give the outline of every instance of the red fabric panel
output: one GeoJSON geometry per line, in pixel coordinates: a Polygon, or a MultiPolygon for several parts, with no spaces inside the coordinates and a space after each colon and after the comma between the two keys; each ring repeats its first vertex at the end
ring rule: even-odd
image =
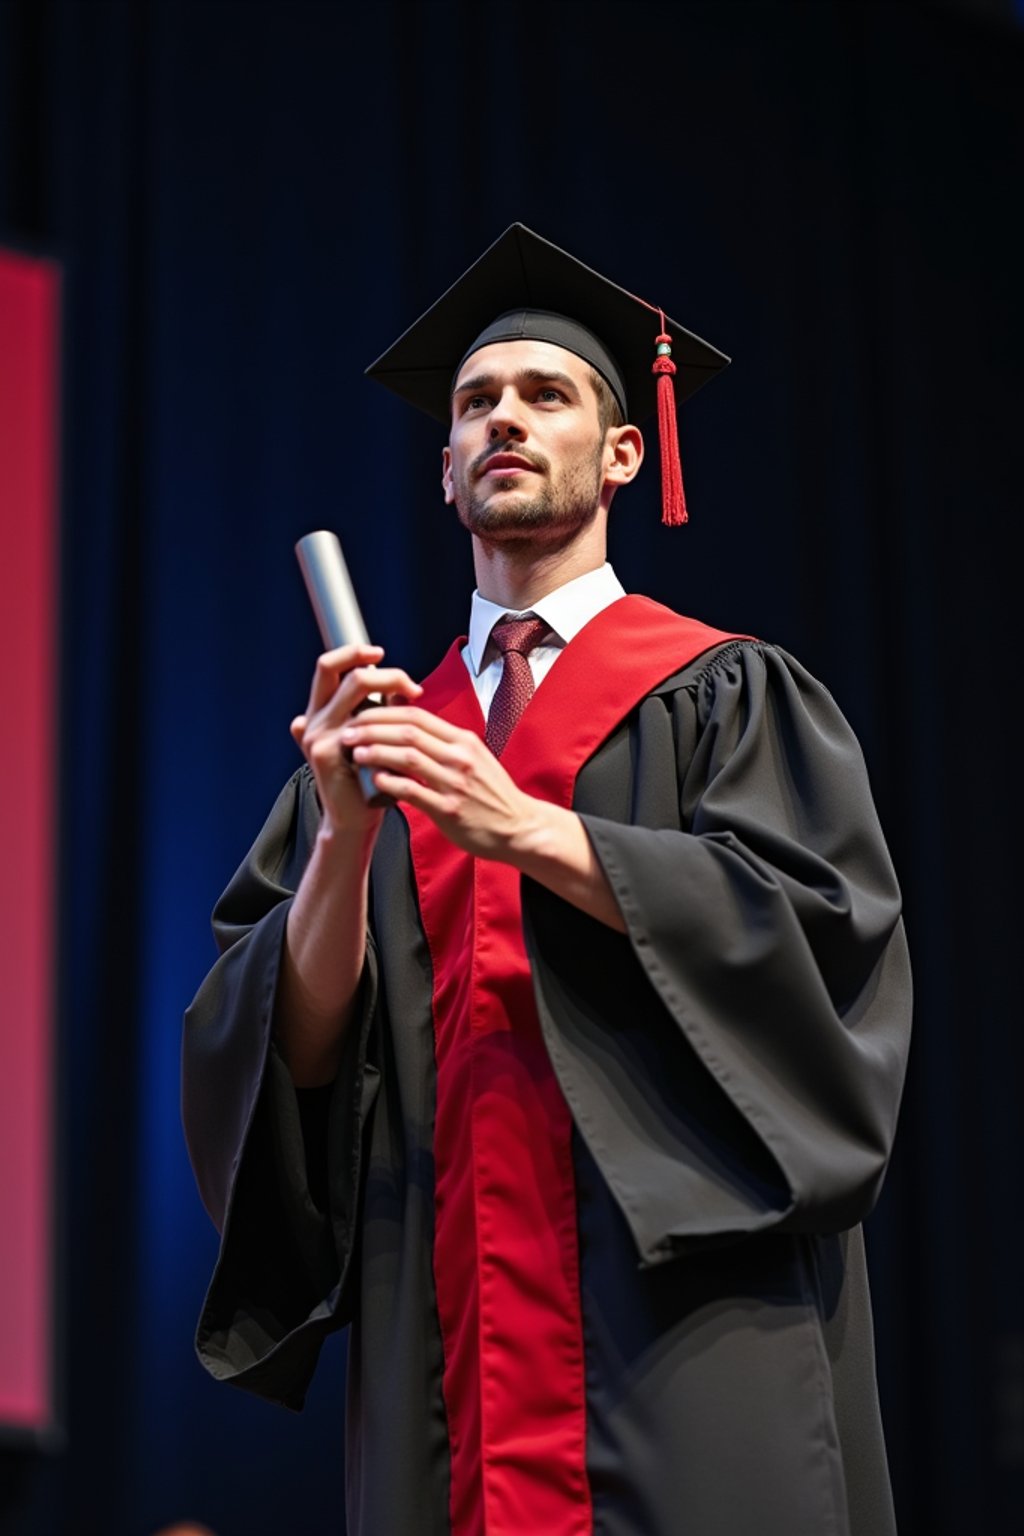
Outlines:
{"type": "MultiPolygon", "coordinates": [[[[452,1459],[451,1516],[453,1536],[586,1535],[593,1527],[586,1467],[586,1405],[570,1116],[542,1039],[521,927],[520,876],[508,866],[467,856],[449,844],[425,815],[405,807],[424,925],[433,960],[437,1104],[435,1127],[435,1276],[445,1356],[445,1391],[452,1459]]],[[[502,761],[524,791],[569,807],[578,770],[625,715],[654,685],[725,636],[641,598],[623,598],[588,624],[545,677],[509,739],[502,761]],[[592,679],[598,670],[605,680],[596,696],[592,679]]],[[[421,704],[482,736],[483,720],[461,653],[460,640],[427,682],[421,704]]]]}
{"type": "Polygon", "coordinates": [[[3,1261],[0,1265],[0,1422],[24,1428],[42,1428],[51,1420],[52,1210],[52,1038],[55,970],[53,869],[56,808],[56,536],[59,274],[54,264],[0,251],[0,707],[4,724],[4,749],[0,757],[0,846],[4,848],[5,876],[0,888],[3,995],[0,1005],[0,1232],[3,1236],[3,1261]]]}

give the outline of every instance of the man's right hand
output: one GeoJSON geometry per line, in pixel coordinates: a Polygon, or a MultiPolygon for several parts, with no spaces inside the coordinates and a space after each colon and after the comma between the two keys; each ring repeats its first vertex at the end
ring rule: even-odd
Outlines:
{"type": "Polygon", "coordinates": [[[416,700],[424,691],[402,670],[377,666],[384,652],[379,646],[349,645],[324,653],[318,660],[306,712],[292,720],[291,731],[314,774],[322,811],[319,834],[289,911],[275,1017],[277,1040],[297,1087],[313,1087],[331,1082],[338,1069],[365,959],[369,862],[384,811],[366,804],[356,767],[340,739],[341,730],[370,695],[379,694],[388,700],[416,700]]]}
{"type": "Polygon", "coordinates": [[[365,832],[381,819],[382,812],[368,805],[360,784],[358,770],[340,739],[341,730],[371,695],[381,695],[390,702],[414,702],[424,690],[401,669],[379,667],[384,649],[370,645],[348,645],[326,652],[318,658],[306,711],[291,722],[290,731],[314,774],[325,823],[333,832],[365,832]]]}

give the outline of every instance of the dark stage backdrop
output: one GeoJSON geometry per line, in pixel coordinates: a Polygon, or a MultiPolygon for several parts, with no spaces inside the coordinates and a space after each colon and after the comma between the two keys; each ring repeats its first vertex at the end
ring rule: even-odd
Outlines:
{"type": "Polygon", "coordinates": [[[339,530],[372,633],[413,673],[426,671],[464,621],[471,582],[470,554],[438,491],[441,434],[363,378],[361,369],[509,223],[520,219],[678,317],[735,359],[682,413],[682,444],[692,522],[684,532],[659,528],[654,470],[615,504],[612,556],[625,583],[721,627],[755,631],[790,648],[828,683],[861,735],[904,888],[917,980],[916,1039],[896,1159],[869,1233],[884,1409],[903,1536],[1012,1536],[1024,1511],[1024,1288],[1017,777],[1009,740],[1020,707],[1017,650],[1022,257],[1017,231],[1024,132],[1024,40],[1010,18],[933,5],[797,4],[376,4],[357,16],[341,4],[0,2],[0,240],[57,255],[64,270],[61,1025],[66,1439],[62,1448],[0,1450],[0,1527],[11,1536],[148,1536],[173,1519],[202,1519],[220,1536],[342,1533],[342,1337],[326,1350],[306,1413],[298,1417],[212,1384],[193,1359],[192,1334],[216,1244],[191,1182],[177,1111],[180,1016],[213,957],[208,913],[298,758],[286,727],[305,699],[317,638],[291,547],[311,527],[339,530]]]}

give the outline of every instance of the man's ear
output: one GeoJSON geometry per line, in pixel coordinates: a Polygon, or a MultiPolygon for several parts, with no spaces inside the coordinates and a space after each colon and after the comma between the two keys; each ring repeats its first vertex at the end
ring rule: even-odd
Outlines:
{"type": "Polygon", "coordinates": [[[606,463],[605,482],[616,487],[628,484],[637,474],[643,461],[644,453],[643,437],[638,427],[626,424],[620,427],[609,429],[606,439],[606,463]]]}
{"type": "Polygon", "coordinates": [[[452,457],[450,448],[446,445],[442,452],[442,483],[445,504],[450,505],[454,503],[454,493],[452,479],[452,457]]]}

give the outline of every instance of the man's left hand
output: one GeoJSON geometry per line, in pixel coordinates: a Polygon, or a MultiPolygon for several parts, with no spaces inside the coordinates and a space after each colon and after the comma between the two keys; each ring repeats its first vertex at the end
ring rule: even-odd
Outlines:
{"type": "Polygon", "coordinates": [[[428,711],[414,706],[379,706],[364,711],[340,733],[343,745],[351,747],[356,764],[371,769],[378,788],[394,799],[424,811],[453,844],[475,856],[516,863],[515,852],[537,822],[542,804],[520,790],[483,741],[475,733],[454,726],[428,711]]]}
{"type": "Polygon", "coordinates": [[[378,788],[393,799],[422,810],[454,845],[474,856],[510,864],[620,934],[626,931],[624,920],[581,821],[574,812],[523,793],[480,737],[416,706],[387,705],[364,710],[340,731],[341,744],[352,749],[355,762],[370,769],[378,788]]]}

